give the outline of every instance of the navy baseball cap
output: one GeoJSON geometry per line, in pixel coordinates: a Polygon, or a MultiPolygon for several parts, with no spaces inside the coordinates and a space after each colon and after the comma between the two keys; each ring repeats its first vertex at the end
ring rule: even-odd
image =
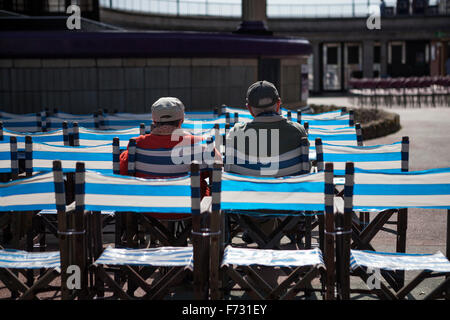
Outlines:
{"type": "Polygon", "coordinates": [[[279,97],[278,91],[274,85],[270,82],[263,80],[264,81],[259,81],[251,85],[248,89],[246,98],[249,106],[256,108],[265,108],[274,105],[278,101],[279,97]]]}

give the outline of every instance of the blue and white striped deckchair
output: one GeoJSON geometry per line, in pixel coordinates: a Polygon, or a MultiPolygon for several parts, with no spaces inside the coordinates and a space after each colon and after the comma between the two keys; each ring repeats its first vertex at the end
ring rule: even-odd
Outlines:
{"type": "Polygon", "coordinates": [[[78,146],[98,146],[112,143],[114,138],[119,138],[120,144],[121,149],[126,149],[130,139],[135,138],[143,134],[142,129],[138,127],[129,129],[119,130],[98,130],[88,129],[81,127],[78,130],[78,146]]]}
{"type": "Polygon", "coordinates": [[[0,118],[5,119],[12,119],[16,118],[29,117],[34,116],[37,114],[35,113],[21,114],[17,114],[1,111],[0,112],[0,118]]]}
{"type": "Polygon", "coordinates": [[[53,160],[61,160],[64,172],[74,172],[76,168],[76,162],[85,162],[87,169],[105,173],[113,173],[114,170],[117,170],[118,156],[117,150],[114,150],[114,144],[110,144],[98,146],[88,147],[55,146],[44,143],[29,143],[30,146],[25,150],[25,160],[26,172],[48,171],[53,169],[53,160]],[[116,162],[116,167],[114,166],[114,162],[116,162]]]}
{"type": "MultiPolygon", "coordinates": [[[[11,293],[11,297],[14,298],[18,297],[19,300],[28,300],[37,298],[36,294],[46,289],[50,282],[51,282],[61,274],[60,267],[60,252],[29,252],[11,249],[3,250],[0,249],[0,280],[3,284],[11,293]],[[17,274],[17,269],[22,270],[26,270],[29,272],[35,269],[46,269],[47,271],[42,275],[36,279],[33,278],[33,284],[30,286],[21,281],[17,274]]],[[[49,290],[55,290],[54,288],[49,290]]]]}
{"type": "Polygon", "coordinates": [[[60,118],[67,121],[75,121],[85,119],[93,119],[94,115],[92,114],[74,114],[57,111],[58,112],[53,113],[52,116],[60,118]]]}
{"type": "Polygon", "coordinates": [[[33,115],[20,117],[16,117],[8,119],[2,119],[3,127],[9,130],[19,132],[40,132],[42,129],[41,118],[40,114],[35,114],[33,115]]]}
{"type": "Polygon", "coordinates": [[[63,123],[66,122],[68,123],[68,127],[71,128],[73,127],[75,123],[80,127],[82,127],[90,129],[100,129],[100,125],[98,121],[98,118],[97,120],[92,116],[88,118],[75,119],[73,118],[63,119],[65,118],[51,117],[47,118],[48,124],[49,122],[49,127],[53,129],[58,129],[62,128],[63,123]]]}
{"type": "Polygon", "coordinates": [[[32,177],[0,184],[0,211],[29,211],[45,209],[56,209],[54,193],[55,191],[53,179],[53,175],[50,171],[46,173],[38,174],[32,177]]]}
{"type": "Polygon", "coordinates": [[[408,171],[409,147],[409,141],[408,137],[404,137],[402,141],[391,144],[371,146],[351,146],[335,145],[326,143],[322,144],[320,137],[316,139],[315,144],[317,167],[318,171],[324,170],[324,163],[329,162],[333,162],[335,168],[334,172],[336,176],[345,176],[345,162],[353,162],[356,168],[374,171],[378,171],[394,173],[398,173],[404,171],[408,171]]]}
{"type": "Polygon", "coordinates": [[[141,212],[174,213],[191,214],[191,180],[189,176],[185,177],[169,179],[144,179],[126,176],[101,174],[101,173],[90,171],[86,171],[85,176],[85,194],[84,205],[86,210],[97,211],[107,210],[119,212],[141,212]]]}
{"type": "MultiPolygon", "coordinates": [[[[362,210],[366,211],[398,208],[447,209],[447,225],[450,217],[450,168],[412,172],[394,173],[375,172],[366,170],[354,169],[353,164],[349,162],[346,173],[346,210],[344,214],[350,215],[353,210],[362,210]]],[[[439,252],[433,255],[397,253],[387,253],[370,251],[350,250],[350,237],[344,238],[345,245],[341,247],[343,251],[337,255],[341,261],[342,270],[349,270],[351,265],[353,274],[367,280],[368,276],[365,268],[400,271],[411,270],[424,270],[408,284],[400,288],[394,288],[396,292],[393,292],[382,283],[380,289],[374,292],[382,299],[402,299],[412,291],[420,282],[429,277],[435,277],[441,275],[447,275],[446,280],[424,298],[427,299],[440,298],[450,287],[450,263],[448,259],[450,254],[450,234],[447,234],[447,258],[439,252]]],[[[342,294],[344,299],[348,299],[350,294],[350,282],[348,273],[344,273],[341,281],[344,283],[342,294]]],[[[348,218],[344,227],[343,234],[352,229],[348,218]]]]}
{"type": "Polygon", "coordinates": [[[5,250],[0,250],[0,268],[15,269],[23,269],[60,268],[60,252],[29,252],[20,250],[10,249],[5,250]]]}
{"type": "MultiPolygon", "coordinates": [[[[312,280],[322,271],[325,262],[320,249],[308,250],[279,250],[239,248],[227,246],[222,255],[218,255],[220,262],[219,267],[236,283],[242,288],[250,288],[250,297],[258,299],[293,298],[298,292],[308,288],[312,280]],[[295,267],[294,271],[280,285],[272,287],[262,281],[253,265],[273,267],[295,267]],[[248,276],[243,276],[235,268],[240,268],[248,276]],[[287,289],[292,282],[296,283],[291,289],[287,289]],[[304,277],[299,276],[306,273],[304,277]],[[247,281],[249,276],[251,281],[247,281]]],[[[219,211],[226,212],[230,210],[259,210],[264,209],[277,210],[277,214],[292,214],[292,211],[313,210],[330,213],[333,209],[333,189],[327,186],[332,180],[332,170],[325,173],[323,172],[294,177],[274,178],[263,178],[247,177],[226,173],[222,173],[220,184],[220,207],[213,212],[212,221],[218,218],[213,215],[219,211]]],[[[334,254],[328,245],[326,251],[326,263],[329,265],[333,260],[329,253],[334,254]]],[[[218,256],[212,254],[211,266],[215,265],[214,260],[218,256]]],[[[218,290],[217,285],[212,284],[212,292],[218,290]]],[[[211,228],[211,233],[218,230],[211,228]]]]}
{"type": "Polygon", "coordinates": [[[315,143],[317,138],[321,139],[322,143],[344,146],[362,146],[363,144],[362,137],[359,125],[354,127],[350,127],[335,129],[328,129],[308,128],[308,140],[310,144],[309,152],[309,156],[311,160],[316,160],[316,150],[315,143]]]}
{"type": "MultiPolygon", "coordinates": [[[[21,293],[19,299],[27,299],[34,298],[36,290],[44,287],[52,280],[60,274],[60,257],[59,252],[40,252],[38,253],[15,250],[0,250],[0,280],[11,293],[14,297],[21,293]],[[40,268],[51,269],[42,276],[30,287],[21,281],[16,274],[15,269],[23,269],[27,270],[40,268]]],[[[53,175],[50,171],[49,173],[39,174],[29,178],[6,183],[0,183],[0,211],[5,212],[13,212],[16,218],[15,214],[25,211],[30,211],[39,210],[43,208],[56,209],[55,196],[55,188],[53,175]]],[[[29,276],[27,275],[28,280],[30,280],[29,276]]]]}
{"type": "Polygon", "coordinates": [[[298,121],[298,119],[307,121],[311,120],[315,120],[334,119],[338,117],[342,116],[346,114],[349,116],[351,116],[345,112],[344,109],[336,110],[322,113],[318,114],[313,114],[303,113],[299,111],[291,110],[285,108],[281,108],[282,115],[286,117],[289,117],[289,113],[290,113],[290,117],[292,121],[298,121]]]}
{"type": "Polygon", "coordinates": [[[214,144],[210,144],[198,143],[190,146],[189,141],[173,148],[147,149],[141,148],[136,146],[136,141],[131,139],[128,146],[128,174],[133,175],[138,174],[142,176],[175,177],[186,175],[189,173],[191,161],[199,161],[201,169],[205,169],[214,163],[214,144]]]}
{"type": "MultiPolygon", "coordinates": [[[[14,214],[21,211],[58,210],[58,238],[61,234],[60,252],[41,252],[37,253],[12,250],[0,250],[0,280],[14,293],[19,292],[23,294],[18,299],[35,299],[38,292],[43,292],[56,277],[61,276],[62,299],[68,299],[70,295],[66,286],[67,275],[66,271],[69,265],[77,265],[84,271],[86,259],[82,253],[86,252],[79,246],[85,241],[84,236],[83,226],[75,224],[69,231],[67,223],[73,219],[67,219],[66,210],[66,201],[62,171],[60,162],[55,161],[53,172],[40,173],[28,178],[0,184],[0,211],[10,211],[14,214]],[[27,273],[27,280],[34,282],[30,287],[22,282],[11,269],[40,269],[43,268],[50,269],[35,280],[33,274],[27,273]],[[80,238],[81,242],[69,243],[76,237],[80,238]],[[69,252],[69,247],[74,248],[69,252]]],[[[83,280],[86,273],[81,270],[81,280],[84,291],[87,283],[83,280]]],[[[75,212],[75,221],[84,221],[79,215],[84,212],[75,212]]],[[[52,286],[51,291],[56,290],[52,286]]]]}
{"type": "Polygon", "coordinates": [[[225,211],[232,210],[248,210],[253,211],[266,209],[279,211],[279,215],[290,214],[294,211],[318,211],[323,212],[325,208],[324,201],[324,193],[325,189],[324,172],[315,173],[291,177],[268,178],[262,177],[249,177],[225,172],[222,176],[221,193],[221,209],[225,211]]]}
{"type": "Polygon", "coordinates": [[[64,137],[63,130],[61,129],[48,132],[39,132],[33,133],[17,132],[5,129],[0,133],[0,138],[3,134],[3,137],[16,137],[18,145],[18,150],[22,152],[25,151],[25,140],[26,136],[30,136],[33,142],[38,143],[47,143],[47,144],[63,146],[65,142],[64,141],[64,137]]]}
{"type": "MultiPolygon", "coordinates": [[[[355,166],[360,169],[366,169],[374,171],[390,172],[395,173],[404,172],[408,171],[409,155],[409,138],[404,136],[401,142],[386,145],[370,146],[341,146],[329,144],[322,144],[320,137],[316,139],[316,147],[317,161],[316,163],[318,172],[324,169],[324,163],[329,162],[334,163],[335,169],[335,185],[344,185],[345,167],[345,163],[349,161],[353,162],[355,166]]],[[[398,211],[398,218],[396,222],[397,230],[395,233],[399,234],[398,250],[403,251],[402,247],[406,246],[406,235],[400,236],[406,229],[406,221],[407,209],[402,209],[398,211]]],[[[370,217],[368,213],[360,212],[360,223],[362,228],[369,226],[370,217]]],[[[343,203],[339,197],[336,202],[338,206],[343,203]]],[[[337,196],[341,196],[340,192],[337,196]]]]}
{"type": "MultiPolygon", "coordinates": [[[[201,211],[200,204],[200,178],[198,165],[192,164],[190,176],[172,179],[143,179],[131,177],[112,175],[106,175],[86,170],[83,177],[79,177],[84,188],[84,196],[77,199],[77,206],[86,210],[98,211],[103,210],[112,210],[120,212],[146,212],[191,214],[194,222],[194,232],[200,232],[199,221],[201,211]]],[[[203,268],[199,265],[203,262],[198,259],[203,257],[197,250],[198,241],[194,239],[194,248],[182,248],[164,247],[156,249],[106,249],[95,262],[94,267],[97,273],[114,291],[121,298],[129,300],[130,296],[106,272],[102,265],[120,265],[131,273],[130,277],[147,292],[148,298],[159,298],[169,291],[173,282],[182,277],[194,267],[194,278],[196,268],[203,268]],[[165,277],[154,282],[151,286],[130,266],[172,267],[165,277]]],[[[78,179],[75,183],[81,183],[78,179]]]]}
{"type": "Polygon", "coordinates": [[[185,112],[185,117],[186,119],[195,120],[209,120],[217,118],[219,116],[217,108],[212,111],[209,111],[185,112]]]}
{"type": "Polygon", "coordinates": [[[116,114],[110,115],[109,114],[103,116],[104,125],[104,129],[111,130],[121,130],[139,127],[142,122],[146,125],[144,126],[150,127],[152,123],[152,120],[151,115],[149,118],[141,117],[135,119],[125,118],[127,117],[122,117],[116,114]]]}
{"type": "Polygon", "coordinates": [[[279,155],[253,157],[253,156],[244,154],[238,150],[231,147],[232,146],[228,138],[227,141],[224,164],[225,162],[224,171],[249,176],[268,176],[277,177],[309,173],[311,169],[309,159],[308,145],[306,139],[302,139],[302,146],[289,152],[279,155]]]}

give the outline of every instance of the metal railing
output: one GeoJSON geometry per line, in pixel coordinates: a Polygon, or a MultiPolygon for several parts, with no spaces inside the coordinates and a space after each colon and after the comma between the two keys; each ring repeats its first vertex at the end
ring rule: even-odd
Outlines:
{"type": "MultiPolygon", "coordinates": [[[[241,7],[241,0],[134,0],[100,0],[100,6],[106,8],[110,8],[127,11],[180,16],[209,16],[240,17],[242,12],[241,7]]],[[[330,0],[321,1],[307,0],[290,1],[286,0],[267,0],[267,14],[269,18],[325,18],[366,17],[372,12],[371,7],[379,7],[381,0],[340,0],[336,1],[330,0]]],[[[396,0],[386,0],[387,15],[396,15],[396,0]]],[[[438,0],[430,0],[428,5],[432,6],[426,14],[439,14],[437,6],[438,0]]]]}
{"type": "Polygon", "coordinates": [[[182,16],[213,16],[236,17],[241,17],[241,0],[230,1],[226,2],[225,0],[220,1],[200,0],[193,1],[191,0],[100,0],[100,6],[103,7],[121,10],[136,12],[182,16]]]}

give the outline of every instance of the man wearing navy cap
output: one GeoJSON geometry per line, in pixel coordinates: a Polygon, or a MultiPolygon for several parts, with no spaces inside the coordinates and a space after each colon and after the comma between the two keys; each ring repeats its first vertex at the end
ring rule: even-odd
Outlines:
{"type": "MultiPolygon", "coordinates": [[[[302,125],[296,122],[290,121],[285,118],[279,113],[280,109],[281,101],[280,97],[276,88],[273,84],[267,81],[258,81],[248,88],[246,99],[246,107],[254,118],[251,122],[245,123],[236,123],[227,136],[227,143],[234,143],[234,147],[239,153],[244,154],[247,158],[276,157],[291,151],[298,150],[301,145],[301,137],[307,137],[306,131],[302,125]],[[256,136],[258,141],[247,141],[243,146],[238,143],[239,139],[244,136],[250,137],[256,136]],[[272,137],[279,137],[275,141],[272,137]],[[263,140],[266,139],[266,146],[263,140]],[[256,150],[256,154],[252,153],[256,150]]],[[[255,224],[259,224],[261,230],[267,234],[271,233],[276,227],[277,223],[277,219],[253,219],[255,224]]],[[[242,239],[249,243],[253,242],[245,232],[242,239]]],[[[275,172],[272,176],[280,176],[280,172],[275,172]]]]}

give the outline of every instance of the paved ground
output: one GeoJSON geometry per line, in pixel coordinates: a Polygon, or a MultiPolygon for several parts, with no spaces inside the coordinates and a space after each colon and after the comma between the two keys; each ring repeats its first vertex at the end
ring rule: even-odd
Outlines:
{"type": "MultiPolygon", "coordinates": [[[[365,141],[365,145],[373,145],[389,143],[400,141],[402,136],[410,136],[410,170],[422,170],[450,166],[450,108],[429,108],[413,109],[395,108],[388,110],[399,114],[402,129],[398,132],[382,138],[365,141]]],[[[407,252],[414,253],[433,253],[439,250],[445,254],[446,228],[446,212],[438,210],[410,210],[408,217],[407,246],[407,252]]],[[[395,245],[396,239],[394,235],[384,232],[375,237],[372,243],[377,250],[390,252],[395,251],[395,245]]],[[[316,104],[331,104],[342,106],[353,107],[347,97],[328,97],[324,98],[311,98],[308,102],[316,104]]],[[[430,292],[430,288],[440,279],[432,279],[423,283],[417,290],[413,291],[413,297],[420,298],[430,292]]],[[[181,287],[179,293],[172,298],[178,299],[183,298],[191,298],[188,287],[181,287]]],[[[233,292],[233,298],[240,299],[247,297],[240,292],[233,292]]],[[[366,287],[360,280],[353,280],[352,286],[366,287]]],[[[7,295],[0,282],[0,299],[7,295]]],[[[372,299],[372,296],[364,296],[356,295],[352,298],[365,299],[372,299]]],[[[407,279],[411,279],[416,273],[407,273],[407,279]]],[[[313,295],[312,299],[321,298],[313,295]]],[[[317,232],[312,235],[317,237],[317,232]]]]}
{"type": "MultiPolygon", "coordinates": [[[[401,130],[385,137],[364,141],[364,145],[373,145],[386,144],[400,141],[403,136],[409,136],[410,142],[410,171],[450,167],[450,108],[435,108],[425,107],[423,108],[386,108],[387,111],[395,112],[400,115],[401,130]]],[[[445,242],[447,221],[445,210],[428,210],[410,209],[408,216],[407,243],[407,253],[433,253],[437,251],[446,252],[445,242]]],[[[376,237],[373,242],[375,249],[382,251],[394,251],[396,239],[394,235],[384,232],[376,237]]],[[[333,104],[339,106],[355,107],[347,97],[327,97],[323,98],[310,98],[308,103],[317,104],[333,104]]],[[[429,280],[422,285],[413,293],[421,295],[430,292],[430,287],[437,281],[429,280]]],[[[407,278],[411,278],[415,274],[407,274],[407,278]]]]}

